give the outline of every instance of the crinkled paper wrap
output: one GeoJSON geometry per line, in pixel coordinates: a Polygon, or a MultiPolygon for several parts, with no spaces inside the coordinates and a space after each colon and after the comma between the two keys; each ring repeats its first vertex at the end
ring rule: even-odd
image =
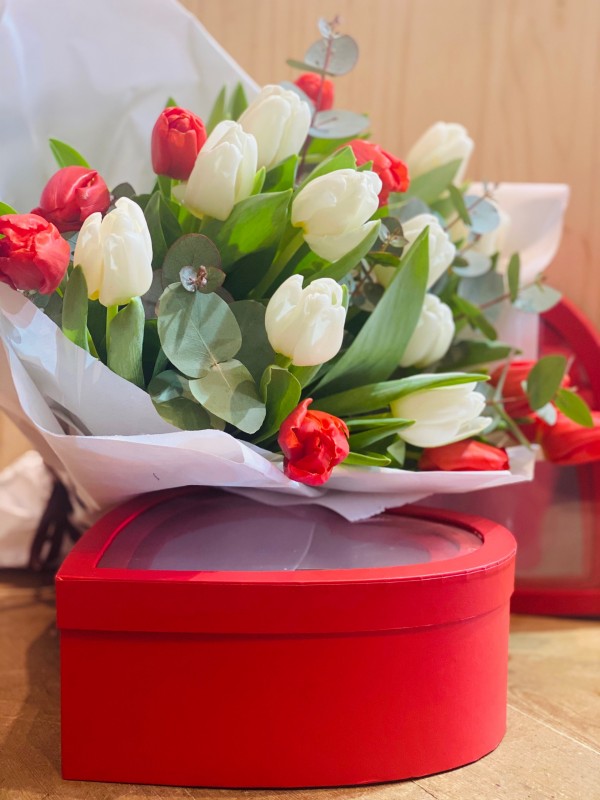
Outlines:
{"type": "MultiPolygon", "coordinates": [[[[531,478],[533,458],[519,447],[511,450],[511,472],[415,473],[391,469],[338,467],[325,488],[309,488],[286,479],[279,458],[218,431],[181,432],[166,423],[157,415],[147,394],[123,380],[64,338],[56,326],[22,296],[0,283],[0,406],[29,438],[48,464],[70,482],[90,510],[100,510],[140,493],[187,484],[224,486],[272,502],[314,502],[331,507],[354,521],[389,507],[415,501],[433,493],[460,493],[531,478]]],[[[0,198],[24,212],[38,203],[40,188],[55,169],[47,144],[49,136],[64,140],[81,150],[112,186],[127,180],[139,191],[148,190],[152,179],[148,155],[151,127],[169,95],[205,118],[221,86],[241,81],[250,95],[257,86],[205,31],[198,21],[173,0],[104,0],[100,3],[83,3],[79,0],[44,3],[37,0],[0,0],[0,70],[3,76],[0,110],[4,134],[0,151],[0,198]]],[[[505,185],[497,197],[514,219],[514,246],[523,250],[525,270],[536,273],[550,262],[558,243],[567,196],[566,187],[505,185]]],[[[522,339],[530,341],[536,320],[529,314],[522,339]]],[[[510,332],[515,330],[517,316],[506,323],[510,332]]]]}
{"type": "Polygon", "coordinates": [[[528,452],[516,447],[512,453],[511,472],[422,473],[376,468],[337,467],[325,488],[313,488],[291,481],[282,473],[281,458],[220,431],[179,431],[159,418],[148,394],[111,372],[108,368],[65,338],[55,324],[23,296],[0,283],[0,406],[32,441],[48,463],[64,475],[90,510],[99,510],[141,493],[185,485],[211,485],[251,491],[262,498],[265,489],[277,494],[278,502],[314,502],[328,506],[352,520],[367,517],[388,507],[413,502],[435,492],[454,493],[495,486],[531,478],[532,460],[528,452]]]}

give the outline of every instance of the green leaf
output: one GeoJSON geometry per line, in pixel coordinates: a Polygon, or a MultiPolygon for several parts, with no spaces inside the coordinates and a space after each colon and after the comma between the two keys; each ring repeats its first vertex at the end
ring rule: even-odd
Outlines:
{"type": "Polygon", "coordinates": [[[157,323],[157,319],[146,319],[144,325],[144,331],[142,357],[142,365],[145,383],[148,384],[154,376],[158,374],[164,370],[168,361],[161,346],[158,334],[157,323]]]}
{"type": "Polygon", "coordinates": [[[256,172],[254,179],[253,186],[251,191],[251,195],[260,194],[264,184],[266,176],[266,169],[264,166],[256,172]]]}
{"type": "Polygon", "coordinates": [[[87,326],[97,351],[99,359],[105,364],[107,363],[106,348],[106,323],[107,309],[97,301],[88,300],[87,326]]]}
{"type": "Polygon", "coordinates": [[[507,273],[508,284],[511,302],[514,304],[519,294],[520,280],[520,257],[518,253],[513,253],[510,258],[507,273]]]}
{"type": "Polygon", "coordinates": [[[272,246],[279,242],[286,226],[288,206],[292,195],[292,189],[281,192],[275,192],[250,196],[236,205],[228,218],[222,222],[211,218],[203,227],[203,233],[215,242],[221,254],[223,271],[229,272],[234,264],[246,255],[272,246]]]}
{"type": "Polygon", "coordinates": [[[448,189],[452,203],[459,217],[467,226],[471,226],[471,219],[462,194],[458,188],[451,183],[450,182],[448,189]]]}
{"type": "Polygon", "coordinates": [[[263,187],[263,192],[275,192],[284,191],[288,189],[293,189],[295,182],[299,159],[299,155],[292,155],[275,166],[266,173],[265,180],[263,187]]]}
{"type": "Polygon", "coordinates": [[[50,138],[49,142],[51,150],[58,165],[61,168],[74,165],[86,167],[90,166],[80,153],[79,153],[71,146],[57,139],[50,138]]]}
{"type": "Polygon", "coordinates": [[[497,340],[497,335],[496,331],[479,307],[475,305],[463,297],[456,295],[453,299],[454,306],[460,313],[465,316],[471,326],[481,331],[489,340],[497,340]]]}
{"type": "Polygon", "coordinates": [[[158,314],[158,330],[163,350],[173,365],[188,377],[197,378],[206,373],[216,364],[222,361],[227,361],[237,354],[242,344],[240,328],[233,313],[226,302],[215,294],[190,293],[180,285],[173,284],[164,291],[159,301],[158,314]]]}
{"type": "Polygon", "coordinates": [[[344,465],[370,467],[386,467],[391,463],[391,459],[385,455],[374,453],[364,454],[360,453],[350,452],[343,463],[344,465]]]}
{"type": "Polygon", "coordinates": [[[564,388],[558,388],[554,401],[558,409],[569,418],[580,425],[589,428],[594,428],[594,423],[593,418],[589,407],[583,398],[571,390],[564,388]]]}
{"type": "MultiPolygon", "coordinates": [[[[412,179],[408,191],[400,196],[404,198],[415,197],[428,204],[434,202],[449,187],[457,173],[463,159],[457,159],[440,166],[424,174],[412,179]]],[[[390,198],[390,204],[394,202],[395,198],[390,198]]]]}
{"type": "Polygon", "coordinates": [[[82,268],[78,266],[72,270],[64,293],[62,311],[62,331],[67,338],[86,351],[89,351],[87,335],[88,293],[86,280],[82,268]]]}
{"type": "MultiPolygon", "coordinates": [[[[190,381],[190,389],[194,397],[210,412],[232,424],[246,433],[255,433],[261,426],[265,418],[265,404],[260,400],[255,383],[246,367],[234,359],[215,364],[200,378],[190,381]]],[[[210,295],[204,297],[215,297],[210,295]]]]}
{"type": "Polygon", "coordinates": [[[556,354],[541,357],[528,374],[526,385],[526,392],[531,410],[538,410],[554,399],[563,379],[567,365],[567,360],[565,356],[556,354]]]}
{"type": "Polygon", "coordinates": [[[251,300],[242,300],[230,304],[229,307],[236,319],[241,332],[242,342],[241,348],[237,354],[237,359],[246,366],[255,381],[259,383],[266,368],[275,361],[275,353],[270,344],[267,335],[265,325],[265,308],[261,303],[251,300]]]}
{"type": "Polygon", "coordinates": [[[356,159],[351,147],[347,146],[341,149],[336,151],[320,163],[300,184],[297,191],[299,191],[316,178],[341,169],[356,169],[356,159]]]}
{"type": "Polygon", "coordinates": [[[357,433],[350,436],[350,446],[353,452],[359,452],[368,447],[388,437],[413,424],[415,420],[400,420],[395,426],[387,427],[379,427],[357,433]]]}
{"type": "Polygon", "coordinates": [[[18,213],[13,207],[6,203],[0,201],[0,216],[10,214],[14,214],[18,213]]]}
{"type": "Polygon", "coordinates": [[[271,364],[265,371],[260,384],[261,394],[266,406],[266,414],[264,422],[255,441],[260,442],[270,438],[278,433],[281,424],[299,403],[301,394],[301,387],[299,382],[288,370],[271,364]]]}
{"type": "Polygon", "coordinates": [[[392,430],[399,427],[405,427],[408,421],[400,418],[391,417],[390,415],[386,414],[381,416],[361,417],[353,419],[348,419],[344,421],[353,435],[356,431],[368,430],[379,428],[384,429],[389,433],[392,428],[392,430]]]}
{"type": "Polygon", "coordinates": [[[144,210],[144,215],[147,221],[152,241],[153,257],[152,264],[155,269],[162,267],[168,248],[181,237],[183,232],[175,215],[163,195],[159,192],[155,192],[151,196],[144,210]]]}
{"type": "Polygon", "coordinates": [[[238,82],[233,91],[229,106],[229,117],[233,120],[237,120],[239,117],[248,106],[248,102],[244,88],[242,84],[238,82]]]}
{"type": "Polygon", "coordinates": [[[227,107],[227,90],[225,86],[223,86],[215,102],[206,125],[207,134],[211,133],[218,123],[228,118],[227,107]]]}
{"type": "Polygon", "coordinates": [[[155,408],[161,417],[169,423],[183,430],[201,430],[211,428],[211,421],[208,412],[204,410],[200,404],[188,396],[189,384],[187,380],[177,373],[171,370],[167,370],[154,377],[149,385],[148,390],[155,408]]]}
{"type": "Polygon", "coordinates": [[[179,105],[178,104],[173,97],[169,96],[165,104],[165,108],[173,107],[177,107],[179,105]]]}
{"type": "Polygon", "coordinates": [[[399,362],[419,319],[426,290],[429,271],[428,238],[429,230],[427,226],[403,258],[401,266],[383,296],[349,348],[328,372],[318,386],[319,394],[325,388],[329,391],[386,380],[398,366],[399,362]]]}
{"type": "Polygon", "coordinates": [[[386,451],[391,458],[393,466],[403,467],[406,456],[406,442],[402,439],[399,438],[385,449],[386,451]]]}
{"type": "Polygon", "coordinates": [[[475,382],[485,381],[489,379],[487,375],[478,373],[445,373],[443,374],[419,374],[404,378],[362,386],[319,399],[314,402],[312,408],[316,410],[322,410],[343,418],[357,414],[362,414],[388,407],[391,402],[414,392],[430,389],[475,382]]]}
{"type": "Polygon", "coordinates": [[[114,372],[137,386],[144,388],[144,377],[142,367],[142,358],[145,316],[141,299],[137,297],[132,299],[128,305],[117,314],[110,324],[110,341],[108,349],[108,367],[114,372]]]}
{"type": "Polygon", "coordinates": [[[462,340],[453,345],[442,360],[438,368],[439,371],[462,369],[504,359],[518,351],[512,346],[502,342],[482,340],[462,340]]]}
{"type": "Polygon", "coordinates": [[[526,288],[520,290],[518,296],[514,302],[514,306],[518,309],[525,312],[539,314],[543,313],[556,305],[561,300],[561,293],[549,286],[535,284],[526,288]]]}
{"type": "Polygon", "coordinates": [[[371,229],[360,243],[348,253],[335,262],[312,274],[310,272],[297,269],[296,271],[307,276],[306,285],[319,278],[330,278],[339,282],[360,263],[361,259],[368,253],[377,239],[379,232],[380,223],[376,223],[371,229]]]}
{"type": "Polygon", "coordinates": [[[207,236],[192,233],[182,236],[173,243],[165,255],[162,269],[163,285],[167,286],[180,281],[180,272],[185,267],[199,268],[200,266],[221,268],[221,259],[219,251],[215,244],[207,236]]]}

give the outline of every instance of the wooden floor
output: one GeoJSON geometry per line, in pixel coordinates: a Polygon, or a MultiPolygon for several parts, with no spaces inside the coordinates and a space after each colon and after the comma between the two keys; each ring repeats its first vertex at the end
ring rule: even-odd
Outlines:
{"type": "Polygon", "coordinates": [[[52,800],[56,798],[107,800],[149,798],[280,800],[323,800],[349,798],[369,800],[600,800],[600,622],[514,616],[512,622],[509,688],[508,733],[499,748],[481,761],[453,772],[414,781],[368,787],[319,790],[243,791],[211,790],[65,782],[59,776],[59,679],[58,642],[54,622],[54,595],[51,580],[8,571],[0,572],[0,800],[52,800]]]}

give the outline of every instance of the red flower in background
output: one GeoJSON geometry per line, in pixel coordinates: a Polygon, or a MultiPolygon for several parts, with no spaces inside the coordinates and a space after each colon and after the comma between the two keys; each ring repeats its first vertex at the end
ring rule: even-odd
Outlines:
{"type": "Polygon", "coordinates": [[[304,73],[294,81],[295,85],[305,93],[315,105],[317,111],[322,111],[332,109],[334,102],[334,85],[332,81],[328,79],[322,80],[320,75],[313,73],[304,73]]]}
{"type": "Polygon", "coordinates": [[[59,169],[50,179],[43,190],[40,200],[40,206],[30,212],[44,218],[55,225],[60,232],[79,230],[86,218],[95,212],[105,213],[110,203],[110,194],[106,183],[96,171],[83,166],[70,166],[59,169]]]}
{"type": "Polygon", "coordinates": [[[546,459],[554,463],[564,465],[574,465],[590,463],[600,459],[600,411],[592,411],[593,428],[588,428],[577,424],[559,411],[557,421],[552,427],[540,421],[538,429],[538,439],[543,448],[546,459]]]}
{"type": "Polygon", "coordinates": [[[21,290],[36,290],[44,294],[50,294],[55,291],[65,275],[70,259],[70,246],[53,224],[36,214],[8,214],[0,217],[0,233],[5,238],[0,238],[0,280],[13,288],[21,290]]]}
{"type": "MultiPolygon", "coordinates": [[[[516,359],[509,364],[503,386],[502,395],[506,412],[513,418],[525,417],[534,413],[530,407],[525,391],[522,385],[526,380],[531,370],[537,362],[533,360],[523,359],[516,359]]],[[[497,386],[505,367],[501,366],[492,372],[490,379],[491,385],[497,386]]],[[[570,386],[571,382],[569,376],[565,375],[561,383],[562,388],[570,386]]]]}
{"type": "Polygon", "coordinates": [[[162,111],[157,120],[152,131],[151,144],[152,165],[155,173],[180,180],[187,180],[194,166],[197,155],[206,141],[207,135],[204,124],[201,119],[191,112],[179,107],[167,107],[162,111]]]}
{"type": "Polygon", "coordinates": [[[502,449],[473,440],[465,440],[442,446],[424,450],[419,462],[419,470],[466,471],[478,471],[509,470],[509,462],[507,453],[502,449]]]}
{"type": "Polygon", "coordinates": [[[347,457],[349,452],[348,429],[343,420],[324,412],[306,410],[313,399],[309,398],[301,402],[281,424],[278,441],[284,455],[284,471],[289,478],[315,487],[326,482],[330,476],[333,468],[347,457]]]}
{"type": "Polygon", "coordinates": [[[372,170],[381,178],[383,187],[379,195],[380,206],[387,204],[389,192],[406,192],[410,184],[407,164],[383,149],[379,145],[360,139],[356,139],[347,143],[352,148],[358,167],[372,160],[373,164],[372,170]]]}

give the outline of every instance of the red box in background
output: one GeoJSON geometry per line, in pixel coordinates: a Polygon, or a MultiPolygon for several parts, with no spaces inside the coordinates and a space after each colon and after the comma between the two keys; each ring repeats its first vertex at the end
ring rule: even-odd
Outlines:
{"type": "Polygon", "coordinates": [[[360,523],[349,523],[330,511],[312,506],[276,508],[227,494],[188,488],[145,496],[109,513],[83,537],[66,559],[57,577],[58,624],[61,632],[63,776],[70,779],[225,787],[286,787],[342,785],[398,780],[450,769],[480,758],[498,745],[505,731],[509,600],[513,585],[515,543],[510,533],[495,523],[442,511],[407,508],[360,523]]]}

